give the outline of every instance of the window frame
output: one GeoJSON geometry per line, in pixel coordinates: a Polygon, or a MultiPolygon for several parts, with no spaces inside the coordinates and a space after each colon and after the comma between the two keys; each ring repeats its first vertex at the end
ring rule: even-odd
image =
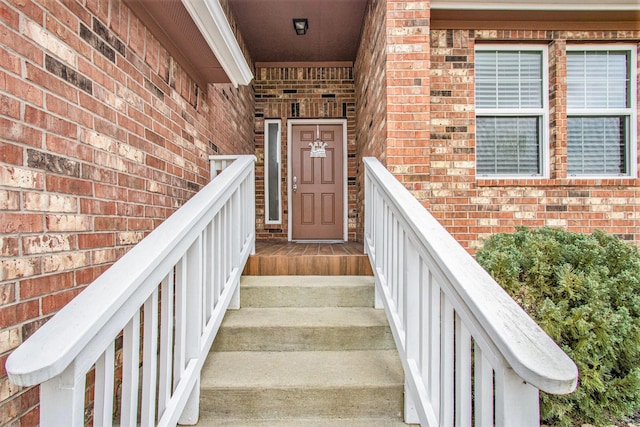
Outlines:
{"type": "Polygon", "coordinates": [[[281,157],[282,143],[282,119],[265,119],[264,122],[264,220],[266,225],[282,224],[282,161],[281,157]],[[271,173],[269,162],[271,153],[269,140],[270,136],[269,129],[271,124],[277,124],[276,149],[277,177],[278,209],[278,219],[270,219],[270,210],[271,202],[270,197],[271,187],[269,178],[271,173]]]}
{"type": "MultiPolygon", "coordinates": [[[[627,130],[628,139],[626,142],[626,173],[620,174],[569,174],[568,170],[569,162],[569,155],[567,147],[567,178],[577,180],[582,179],[637,178],[638,170],[638,157],[637,136],[638,114],[637,91],[638,86],[637,49],[636,45],[616,43],[618,44],[578,44],[566,46],[566,55],[570,52],[586,52],[591,51],[624,52],[628,53],[629,91],[628,95],[629,108],[570,108],[568,100],[568,90],[567,94],[566,111],[567,122],[571,116],[582,117],[594,116],[601,117],[627,117],[627,130]]],[[[568,145],[568,123],[566,132],[568,145]]],[[[568,74],[567,76],[567,87],[568,85],[568,74]]]]}
{"type": "Polygon", "coordinates": [[[475,45],[474,54],[477,59],[478,52],[514,51],[528,51],[541,53],[541,72],[542,76],[541,89],[541,108],[523,108],[516,111],[511,107],[507,108],[478,108],[475,90],[477,82],[477,74],[474,80],[474,95],[476,135],[475,145],[476,149],[475,170],[477,179],[523,180],[534,179],[549,179],[550,163],[550,146],[549,81],[549,59],[548,46],[539,44],[492,44],[475,45]],[[478,127],[477,122],[478,117],[540,117],[539,166],[539,174],[484,174],[478,172],[477,163],[477,149],[478,145],[477,134],[478,127]]]}

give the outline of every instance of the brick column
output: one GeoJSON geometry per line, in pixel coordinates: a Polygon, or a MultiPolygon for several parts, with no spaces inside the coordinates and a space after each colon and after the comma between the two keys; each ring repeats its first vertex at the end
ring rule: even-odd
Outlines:
{"type": "Polygon", "coordinates": [[[428,201],[428,195],[423,185],[429,178],[430,171],[429,164],[430,148],[429,144],[430,100],[430,2],[415,0],[387,0],[387,58],[386,71],[387,93],[387,128],[386,159],[387,167],[419,200],[428,201]]]}

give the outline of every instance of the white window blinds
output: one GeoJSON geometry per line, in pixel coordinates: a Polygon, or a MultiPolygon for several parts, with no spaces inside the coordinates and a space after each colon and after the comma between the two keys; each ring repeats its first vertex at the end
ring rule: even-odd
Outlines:
{"type": "Polygon", "coordinates": [[[630,146],[629,129],[632,112],[630,99],[631,77],[629,68],[630,58],[629,51],[577,50],[567,52],[567,104],[568,126],[567,130],[568,170],[569,175],[628,175],[630,146]]]}
{"type": "Polygon", "coordinates": [[[476,173],[481,176],[537,176],[542,174],[543,166],[542,160],[544,135],[543,128],[546,118],[545,104],[546,92],[543,51],[539,48],[534,50],[476,50],[476,75],[476,173]]]}

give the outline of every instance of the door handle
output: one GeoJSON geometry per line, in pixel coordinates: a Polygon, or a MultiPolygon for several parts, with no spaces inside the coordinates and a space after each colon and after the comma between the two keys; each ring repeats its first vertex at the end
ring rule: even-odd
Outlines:
{"type": "Polygon", "coordinates": [[[293,187],[292,185],[293,192],[296,192],[297,190],[297,178],[295,175],[293,178],[293,187]]]}

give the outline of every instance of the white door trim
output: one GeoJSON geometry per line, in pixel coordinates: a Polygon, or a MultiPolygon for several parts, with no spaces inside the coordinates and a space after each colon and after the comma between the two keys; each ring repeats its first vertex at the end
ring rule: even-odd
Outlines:
{"type": "Polygon", "coordinates": [[[292,241],[293,211],[292,196],[291,192],[292,184],[291,180],[292,168],[292,155],[291,151],[292,147],[292,127],[295,125],[307,125],[311,124],[328,125],[341,125],[343,136],[343,240],[348,242],[348,188],[347,141],[347,119],[287,119],[287,189],[288,211],[288,241],[292,241]]]}

